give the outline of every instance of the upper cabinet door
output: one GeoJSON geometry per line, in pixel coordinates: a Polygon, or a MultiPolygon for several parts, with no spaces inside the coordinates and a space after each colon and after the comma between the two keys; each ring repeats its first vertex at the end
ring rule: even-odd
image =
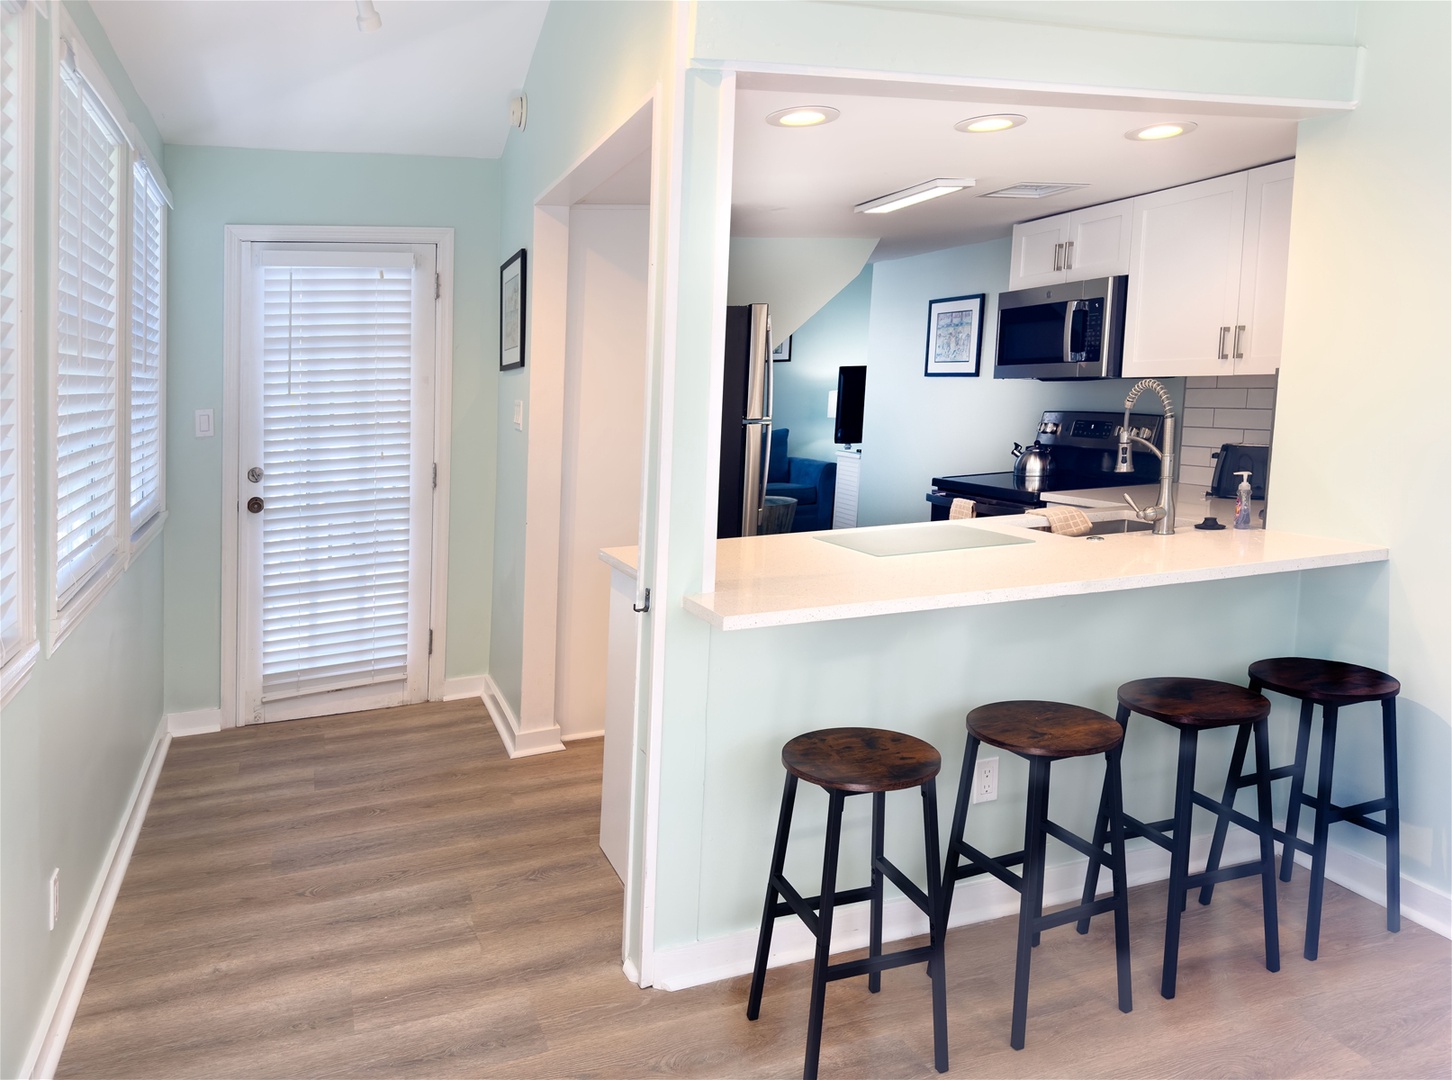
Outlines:
{"type": "Polygon", "coordinates": [[[1244,172],[1137,197],[1133,202],[1133,232],[1123,371],[1125,377],[1233,373],[1232,338],[1236,322],[1245,216],[1247,176],[1244,172]]]}
{"type": "Polygon", "coordinates": [[[1028,288],[1059,283],[1065,280],[1065,247],[1068,239],[1070,214],[1064,214],[1013,226],[1009,287],[1013,289],[1028,288]]]}
{"type": "Polygon", "coordinates": [[[1134,200],[1123,200],[1075,211],[1069,215],[1068,244],[1065,261],[1068,281],[1123,275],[1129,273],[1134,200]]]}
{"type": "Polygon", "coordinates": [[[1292,160],[1252,170],[1248,175],[1237,322],[1232,344],[1235,374],[1265,374],[1275,372],[1280,365],[1289,246],[1294,164],[1292,160]]]}

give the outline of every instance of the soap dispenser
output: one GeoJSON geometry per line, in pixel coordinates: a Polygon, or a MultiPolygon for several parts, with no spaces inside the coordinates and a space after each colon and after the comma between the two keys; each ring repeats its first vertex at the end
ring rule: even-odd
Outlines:
{"type": "Polygon", "coordinates": [[[1236,493],[1236,502],[1234,522],[1234,529],[1250,529],[1252,490],[1249,480],[1251,475],[1251,471],[1239,471],[1235,474],[1241,478],[1236,493]]]}

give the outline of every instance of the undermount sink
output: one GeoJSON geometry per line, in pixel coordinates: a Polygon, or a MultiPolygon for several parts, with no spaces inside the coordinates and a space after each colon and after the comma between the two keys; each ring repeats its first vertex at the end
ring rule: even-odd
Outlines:
{"type": "Polygon", "coordinates": [[[1093,536],[1113,535],[1138,532],[1151,532],[1154,524],[1133,518],[1125,517],[1094,521],[1088,533],[1082,535],[1093,536]]]}

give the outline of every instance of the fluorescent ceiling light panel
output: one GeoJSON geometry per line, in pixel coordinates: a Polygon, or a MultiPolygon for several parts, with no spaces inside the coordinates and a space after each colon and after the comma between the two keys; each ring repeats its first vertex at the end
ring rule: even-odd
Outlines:
{"type": "Polygon", "coordinates": [[[853,208],[856,213],[887,213],[962,190],[975,184],[976,180],[963,178],[951,179],[939,178],[858,204],[853,208]]]}
{"type": "Polygon", "coordinates": [[[1136,141],[1157,141],[1176,137],[1196,130],[1197,126],[1194,122],[1163,122],[1136,129],[1125,133],[1125,138],[1136,141]]]}
{"type": "Polygon", "coordinates": [[[1064,192],[1090,186],[1086,183],[1043,183],[1025,182],[984,194],[980,197],[1030,199],[1039,199],[1064,192]]]}
{"type": "Polygon", "coordinates": [[[1028,118],[1020,114],[1001,113],[974,117],[963,120],[954,125],[956,131],[966,133],[994,133],[1023,125],[1028,118]]]}
{"type": "Polygon", "coordinates": [[[792,128],[819,126],[831,122],[840,116],[839,110],[831,107],[819,105],[804,105],[775,111],[766,117],[767,123],[777,126],[792,128]]]}

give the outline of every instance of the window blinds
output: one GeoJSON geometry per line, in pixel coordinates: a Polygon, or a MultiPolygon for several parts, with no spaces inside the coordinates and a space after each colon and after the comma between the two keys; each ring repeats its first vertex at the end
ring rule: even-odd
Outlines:
{"type": "Polygon", "coordinates": [[[22,510],[24,486],[31,482],[24,464],[21,421],[22,393],[19,341],[21,266],[21,208],[20,18],[12,4],[0,3],[0,667],[21,649],[27,635],[24,544],[28,531],[22,510]]]}
{"type": "Polygon", "coordinates": [[[121,151],[126,144],[114,122],[87,82],[67,64],[58,83],[58,196],[56,422],[56,538],[55,561],[57,607],[64,604],[118,548],[118,369],[121,151]]]}
{"type": "Polygon", "coordinates": [[[134,167],[133,192],[131,342],[129,367],[130,453],[129,518],[133,536],[161,511],[163,498],[163,442],[164,288],[165,200],[146,164],[138,161],[134,167]]]}
{"type": "Polygon", "coordinates": [[[265,701],[333,687],[354,686],[405,678],[408,645],[411,434],[412,308],[413,258],[392,258],[377,251],[366,256],[374,265],[358,266],[355,260],[291,252],[290,258],[336,265],[263,265],[262,426],[265,505],[262,524],[262,693],[265,701]]]}

